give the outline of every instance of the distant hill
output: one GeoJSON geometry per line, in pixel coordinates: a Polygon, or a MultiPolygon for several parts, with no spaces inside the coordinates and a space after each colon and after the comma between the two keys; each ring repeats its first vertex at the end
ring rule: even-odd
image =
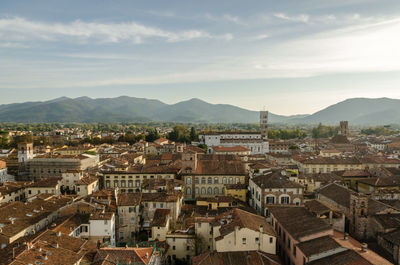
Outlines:
{"type": "Polygon", "coordinates": [[[380,98],[373,99],[365,98],[352,98],[330,106],[309,116],[298,119],[293,119],[289,121],[292,123],[297,123],[314,124],[318,123],[329,124],[337,124],[343,120],[348,120],[350,124],[363,125],[375,125],[396,124],[400,124],[400,99],[380,98]]]}
{"type": "MultiPolygon", "coordinates": [[[[72,98],[64,97],[42,102],[29,102],[0,105],[0,122],[123,122],[168,121],[180,122],[243,123],[256,123],[259,119],[259,113],[234,106],[225,104],[211,104],[196,98],[174,104],[166,104],[158,100],[123,96],[115,98],[104,98],[94,99],[87,97],[72,98]]],[[[283,116],[270,113],[269,119],[271,123],[306,124],[316,124],[320,122],[327,124],[336,124],[342,120],[347,120],[353,124],[377,125],[395,123],[400,124],[400,100],[384,98],[376,99],[354,98],[330,106],[311,115],[303,115],[283,116]]]]}

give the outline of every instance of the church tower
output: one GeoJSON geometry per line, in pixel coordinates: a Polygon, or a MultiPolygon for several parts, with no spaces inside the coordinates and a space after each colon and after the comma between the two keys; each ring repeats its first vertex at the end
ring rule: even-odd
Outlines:
{"type": "Polygon", "coordinates": [[[24,163],[32,159],[33,159],[34,155],[33,154],[33,143],[24,142],[18,144],[18,162],[20,163],[24,163]]]}
{"type": "Polygon", "coordinates": [[[263,140],[267,140],[268,138],[268,111],[260,111],[260,125],[261,137],[263,140]]]}
{"type": "Polygon", "coordinates": [[[346,136],[348,136],[348,121],[340,121],[340,123],[341,135],[346,136]]]}

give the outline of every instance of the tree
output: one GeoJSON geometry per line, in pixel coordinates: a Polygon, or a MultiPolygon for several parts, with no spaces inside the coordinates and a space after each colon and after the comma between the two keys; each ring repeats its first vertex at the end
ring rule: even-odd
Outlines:
{"type": "Polygon", "coordinates": [[[146,134],[146,138],[145,138],[147,142],[153,142],[158,139],[160,138],[160,136],[157,131],[156,129],[151,129],[153,130],[149,130],[147,136],[146,134]]]}
{"type": "Polygon", "coordinates": [[[196,141],[198,138],[197,134],[194,127],[191,127],[190,136],[190,140],[192,141],[196,141]]]}
{"type": "Polygon", "coordinates": [[[178,125],[173,128],[173,130],[168,134],[167,138],[172,141],[184,143],[185,142],[187,143],[191,141],[191,136],[189,131],[187,127],[183,125],[178,125]]]}

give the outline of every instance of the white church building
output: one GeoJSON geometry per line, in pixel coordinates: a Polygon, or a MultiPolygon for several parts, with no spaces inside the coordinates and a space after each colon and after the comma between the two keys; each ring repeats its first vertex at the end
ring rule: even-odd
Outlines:
{"type": "Polygon", "coordinates": [[[210,152],[211,154],[213,146],[231,147],[238,146],[243,146],[247,148],[251,151],[251,154],[264,154],[269,152],[268,133],[268,111],[260,111],[260,132],[217,132],[203,133],[199,135],[200,143],[207,145],[209,154],[210,152]]]}

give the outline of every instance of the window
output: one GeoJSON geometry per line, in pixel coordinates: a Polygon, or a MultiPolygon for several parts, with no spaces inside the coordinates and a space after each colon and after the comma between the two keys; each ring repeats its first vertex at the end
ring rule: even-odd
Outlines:
{"type": "Polygon", "coordinates": [[[239,177],[236,177],[235,182],[237,185],[240,181],[239,177]]]}
{"type": "Polygon", "coordinates": [[[218,195],[219,192],[218,187],[215,187],[214,190],[214,195],[218,195]]]}
{"type": "Polygon", "coordinates": [[[197,186],[195,189],[195,194],[198,195],[199,195],[199,188],[197,186]]]}
{"type": "Polygon", "coordinates": [[[227,184],[227,178],[225,177],[223,177],[223,181],[222,179],[223,184],[227,184]]]}
{"type": "Polygon", "coordinates": [[[199,184],[199,178],[197,176],[195,179],[195,184],[199,184]]]}
{"type": "Polygon", "coordinates": [[[212,184],[212,177],[208,177],[207,183],[210,184],[212,184]]]}
{"type": "Polygon", "coordinates": [[[255,239],[255,243],[258,244],[259,244],[259,238],[257,236],[255,239]]]}
{"type": "Polygon", "coordinates": [[[106,180],[106,187],[109,188],[110,186],[110,180],[106,180]]]}
{"type": "Polygon", "coordinates": [[[229,180],[229,184],[233,184],[233,177],[230,177],[229,180]]]}
{"type": "Polygon", "coordinates": [[[293,249],[293,256],[296,257],[296,247],[294,244],[293,249]]]}
{"type": "Polygon", "coordinates": [[[218,177],[214,177],[214,184],[218,184],[219,182],[219,178],[218,177]]]}
{"type": "Polygon", "coordinates": [[[275,197],[273,196],[267,196],[266,199],[266,204],[275,204],[275,197]]]}
{"type": "Polygon", "coordinates": [[[190,250],[190,247],[188,246],[186,246],[186,250],[190,250]]]}
{"type": "Polygon", "coordinates": [[[114,187],[118,187],[118,180],[114,180],[114,187]]]}
{"type": "Polygon", "coordinates": [[[246,238],[242,238],[242,244],[244,244],[245,246],[246,242],[246,238]]]}
{"type": "Polygon", "coordinates": [[[202,189],[201,187],[201,193],[202,195],[206,194],[206,190],[204,186],[202,189]]]}
{"type": "Polygon", "coordinates": [[[126,187],[126,182],[127,181],[123,180],[121,182],[121,187],[126,187]]]}
{"type": "Polygon", "coordinates": [[[289,204],[290,198],[289,196],[282,196],[281,199],[281,204],[289,204]]]}
{"type": "Polygon", "coordinates": [[[191,184],[191,178],[189,175],[186,179],[186,184],[189,185],[191,184]]]}
{"type": "Polygon", "coordinates": [[[136,187],[139,187],[140,185],[140,180],[136,180],[135,183],[136,187]]]}
{"type": "Polygon", "coordinates": [[[269,240],[269,241],[272,245],[273,241],[273,237],[270,237],[269,240]]]}
{"type": "Polygon", "coordinates": [[[174,246],[171,248],[174,250],[176,250],[176,247],[174,246]]]}
{"type": "Polygon", "coordinates": [[[204,177],[202,177],[201,182],[201,184],[206,184],[206,178],[204,177]]]}
{"type": "Polygon", "coordinates": [[[210,187],[208,187],[207,192],[207,194],[211,195],[212,193],[212,188],[210,187]]]}
{"type": "Polygon", "coordinates": [[[134,212],[136,212],[136,208],[134,207],[129,207],[129,213],[134,212]]]}
{"type": "Polygon", "coordinates": [[[191,195],[191,189],[192,188],[188,187],[186,189],[186,195],[191,195]]]}
{"type": "Polygon", "coordinates": [[[134,181],[130,180],[128,182],[128,187],[131,188],[133,187],[133,182],[134,181]]]}

